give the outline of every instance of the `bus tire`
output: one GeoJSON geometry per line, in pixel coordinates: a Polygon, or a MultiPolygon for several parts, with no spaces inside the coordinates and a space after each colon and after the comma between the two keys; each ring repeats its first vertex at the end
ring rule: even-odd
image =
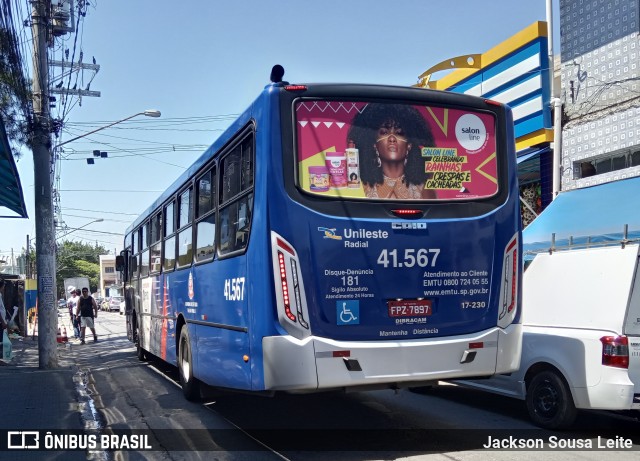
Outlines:
{"type": "MultiPolygon", "coordinates": [[[[135,338],[134,342],[136,346],[136,354],[139,361],[148,361],[148,356],[147,352],[141,345],[141,336],[140,323],[137,319],[135,327],[135,338]]],[[[138,317],[133,317],[136,318],[138,317]]]]}
{"type": "Polygon", "coordinates": [[[181,329],[180,335],[178,355],[178,362],[179,378],[183,393],[186,399],[190,401],[195,401],[200,399],[200,388],[198,380],[193,375],[193,368],[192,351],[191,351],[187,325],[183,325],[181,329]]]}
{"type": "Polygon", "coordinates": [[[575,420],[577,412],[570,390],[566,382],[560,374],[553,370],[543,370],[534,375],[527,385],[526,404],[530,417],[535,424],[541,427],[549,429],[557,429],[566,428],[572,425],[575,420]]]}

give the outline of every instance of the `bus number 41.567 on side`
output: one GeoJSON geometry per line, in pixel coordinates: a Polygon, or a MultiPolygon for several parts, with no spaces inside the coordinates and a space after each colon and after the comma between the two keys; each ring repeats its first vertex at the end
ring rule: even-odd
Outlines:
{"type": "Polygon", "coordinates": [[[224,290],[224,296],[227,301],[242,301],[244,298],[245,277],[237,277],[239,278],[225,279],[224,290]]]}

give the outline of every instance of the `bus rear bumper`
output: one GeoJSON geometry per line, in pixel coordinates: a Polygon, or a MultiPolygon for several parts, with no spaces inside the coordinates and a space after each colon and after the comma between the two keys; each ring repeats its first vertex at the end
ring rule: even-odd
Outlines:
{"type": "Polygon", "coordinates": [[[284,390],[294,392],[308,392],[353,387],[363,388],[398,387],[412,386],[431,381],[467,377],[480,377],[513,371],[519,366],[521,347],[521,324],[514,324],[505,329],[497,328],[471,334],[445,338],[436,338],[396,341],[339,341],[313,336],[300,340],[287,335],[263,338],[264,390],[284,390]]]}

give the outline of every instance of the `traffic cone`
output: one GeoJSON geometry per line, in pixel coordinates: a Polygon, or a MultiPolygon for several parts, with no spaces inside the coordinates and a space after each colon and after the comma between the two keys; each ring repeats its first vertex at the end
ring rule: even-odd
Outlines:
{"type": "Polygon", "coordinates": [[[61,332],[60,328],[58,328],[57,335],[57,343],[62,343],[62,339],[61,332]]]}
{"type": "Polygon", "coordinates": [[[68,342],[68,338],[66,328],[67,327],[63,326],[62,335],[62,342],[64,343],[68,342]]]}

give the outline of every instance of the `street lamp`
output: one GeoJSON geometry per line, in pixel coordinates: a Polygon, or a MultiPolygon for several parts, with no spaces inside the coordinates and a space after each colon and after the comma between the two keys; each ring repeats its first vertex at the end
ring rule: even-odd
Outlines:
{"type": "Polygon", "coordinates": [[[81,229],[91,224],[104,221],[104,219],[102,218],[98,218],[98,219],[91,221],[77,228],[72,228],[72,230],[60,236],[56,237],[56,240],[58,240],[70,234],[71,233],[81,229]]]}
{"type": "Polygon", "coordinates": [[[84,134],[73,138],[57,145],[53,148],[55,149],[69,143],[97,132],[123,122],[131,119],[137,116],[143,115],[150,117],[157,118],[161,116],[161,112],[157,110],[153,110],[149,109],[151,110],[146,110],[117,121],[84,134]]]}

